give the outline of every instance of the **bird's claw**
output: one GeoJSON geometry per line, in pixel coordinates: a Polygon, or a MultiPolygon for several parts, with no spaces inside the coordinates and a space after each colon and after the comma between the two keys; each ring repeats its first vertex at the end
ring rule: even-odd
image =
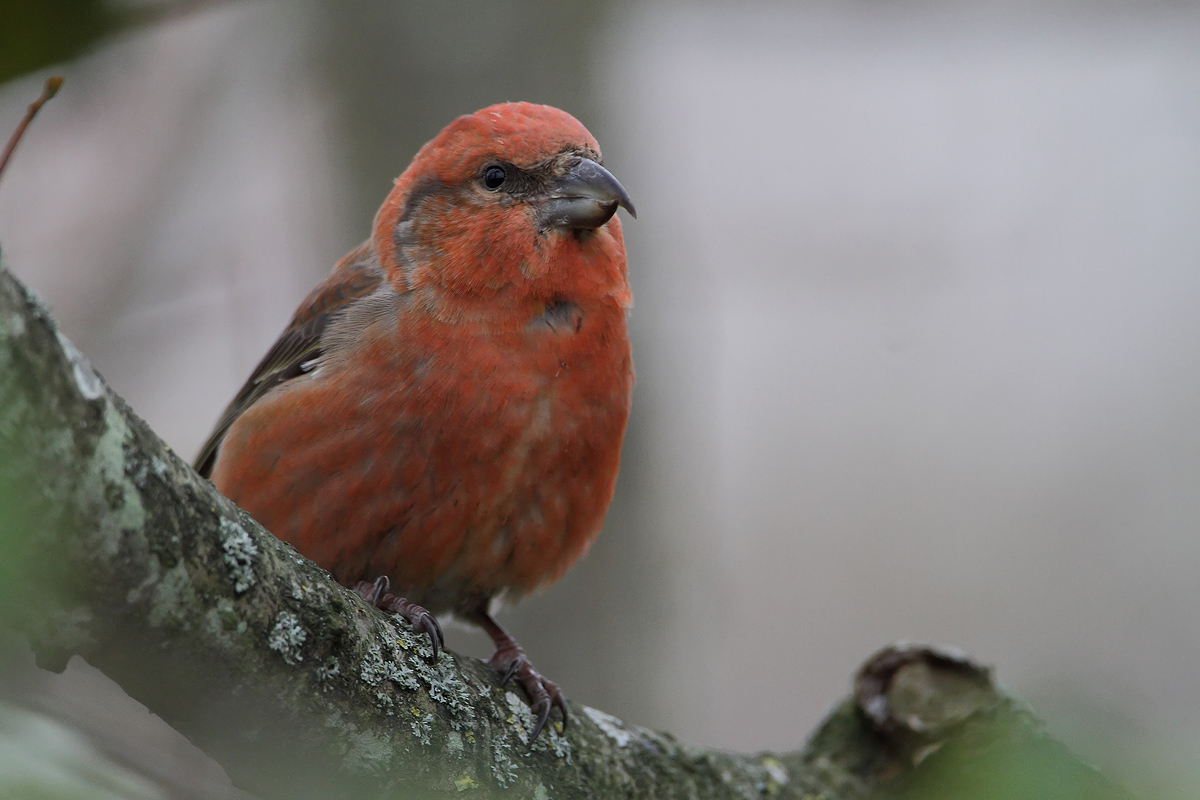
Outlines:
{"type": "Polygon", "coordinates": [[[522,659],[513,659],[501,679],[500,684],[502,688],[508,685],[512,680],[516,674],[522,663],[522,659]]]}
{"type": "Polygon", "coordinates": [[[432,662],[436,663],[440,649],[444,649],[444,636],[440,624],[434,616],[424,608],[405,599],[389,593],[390,581],[386,576],[381,576],[374,581],[361,581],[353,588],[363,599],[385,612],[398,614],[409,622],[417,632],[423,632],[429,636],[432,650],[432,662]]]}
{"type": "Polygon", "coordinates": [[[363,598],[373,606],[378,607],[381,599],[387,594],[390,587],[390,580],[386,575],[382,575],[372,582],[361,581],[357,586],[356,590],[363,598]]]}
{"type": "Polygon", "coordinates": [[[432,662],[436,663],[440,648],[444,648],[444,635],[439,622],[431,613],[421,607],[409,604],[416,613],[416,621],[409,618],[415,629],[423,631],[429,636],[432,650],[432,662]]]}
{"type": "Polygon", "coordinates": [[[489,662],[491,666],[502,673],[501,686],[507,685],[514,678],[528,696],[536,721],[529,738],[530,748],[546,726],[553,708],[558,708],[561,714],[563,730],[565,730],[568,722],[568,714],[565,698],[559,686],[536,671],[523,650],[518,647],[498,649],[489,662]]]}

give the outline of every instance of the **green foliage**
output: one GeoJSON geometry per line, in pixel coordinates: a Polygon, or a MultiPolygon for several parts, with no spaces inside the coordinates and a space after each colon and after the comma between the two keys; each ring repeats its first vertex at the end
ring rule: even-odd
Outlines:
{"type": "Polygon", "coordinates": [[[881,795],[891,800],[1087,800],[1131,800],[1131,795],[1081,760],[1027,717],[999,714],[987,719],[987,725],[971,723],[958,735],[928,755],[917,753],[920,763],[889,786],[881,795]]]}
{"type": "Polygon", "coordinates": [[[104,0],[0,0],[0,82],[76,57],[124,25],[125,17],[104,0]]]}

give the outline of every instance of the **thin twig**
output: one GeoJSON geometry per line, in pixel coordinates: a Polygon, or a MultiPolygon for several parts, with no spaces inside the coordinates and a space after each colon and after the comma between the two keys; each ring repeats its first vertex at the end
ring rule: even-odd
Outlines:
{"type": "Polygon", "coordinates": [[[24,117],[11,136],[0,159],[0,175],[1,177],[16,146],[33,118],[44,104],[55,95],[61,86],[63,81],[62,76],[51,76],[46,82],[41,96],[29,106],[24,117]]]}

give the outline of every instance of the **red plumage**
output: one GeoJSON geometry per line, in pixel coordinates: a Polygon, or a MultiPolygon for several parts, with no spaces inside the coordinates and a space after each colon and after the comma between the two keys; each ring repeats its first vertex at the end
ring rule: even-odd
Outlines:
{"type": "MultiPolygon", "coordinates": [[[[515,675],[532,698],[542,728],[552,703],[566,711],[558,687],[535,672],[520,649],[489,616],[493,600],[514,601],[554,581],[583,554],[599,531],[612,494],[634,381],[626,319],[631,299],[617,205],[633,208],[621,185],[599,165],[599,146],[579,122],[561,110],[525,103],[495,105],[454,121],[419,152],[378,211],[371,239],[345,257],[309,297],[223,417],[196,463],[224,493],[282,538],[351,587],[383,575],[405,600],[389,606],[421,624],[423,611],[454,614],[482,625],[498,644],[492,664],[515,675]]],[[[425,621],[436,645],[441,632],[425,621]]]]}

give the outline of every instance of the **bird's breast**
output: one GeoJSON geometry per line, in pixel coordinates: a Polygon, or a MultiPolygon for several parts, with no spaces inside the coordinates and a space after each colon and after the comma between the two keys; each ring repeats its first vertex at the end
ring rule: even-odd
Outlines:
{"type": "Polygon", "coordinates": [[[451,336],[429,354],[415,383],[394,395],[397,419],[422,421],[417,437],[426,458],[421,482],[436,487],[426,494],[432,501],[458,510],[439,514],[443,521],[426,524],[426,530],[455,543],[446,545],[426,598],[437,606],[441,597],[506,594],[517,598],[560,576],[582,553],[598,532],[613,492],[634,378],[623,309],[556,299],[518,330],[486,335],[451,336]]]}
{"type": "Polygon", "coordinates": [[[613,491],[634,380],[623,308],[564,301],[549,302],[520,325],[498,332],[402,318],[394,330],[373,330],[355,345],[353,357],[269,395],[248,411],[226,443],[233,452],[221,488],[271,530],[346,583],[388,574],[397,590],[436,613],[465,609],[496,596],[520,597],[558,578],[586,549],[599,530],[613,491]]]}

